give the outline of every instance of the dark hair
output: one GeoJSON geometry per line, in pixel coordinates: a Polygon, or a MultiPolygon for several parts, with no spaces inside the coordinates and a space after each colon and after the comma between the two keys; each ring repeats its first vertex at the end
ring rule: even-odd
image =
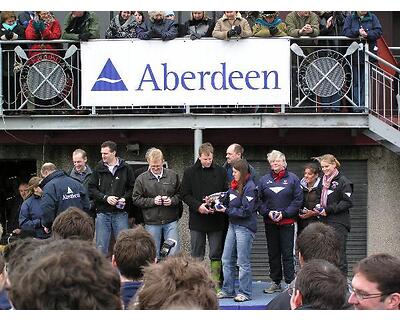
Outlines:
{"type": "Polygon", "coordinates": [[[3,253],[4,259],[7,264],[7,272],[8,278],[11,284],[18,280],[20,272],[25,270],[27,266],[26,260],[30,253],[31,253],[36,249],[41,246],[47,244],[44,240],[40,240],[35,238],[25,238],[11,243],[5,246],[3,253]]]}
{"type": "Polygon", "coordinates": [[[327,310],[338,310],[342,308],[346,301],[347,285],[347,280],[338,267],[337,267],[325,260],[319,259],[313,259],[302,266],[295,280],[295,290],[299,290],[302,296],[302,301],[303,305],[311,306],[312,309],[327,310]]]}
{"type": "Polygon", "coordinates": [[[296,243],[297,249],[301,254],[305,263],[313,259],[323,259],[339,267],[340,255],[340,241],[335,231],[332,227],[320,222],[314,222],[305,227],[297,239],[296,243]]]}
{"type": "Polygon", "coordinates": [[[133,229],[124,230],[120,232],[116,241],[113,254],[114,254],[115,261],[120,272],[123,276],[131,280],[135,280],[140,279],[143,275],[143,267],[155,262],[156,256],[156,247],[155,242],[150,233],[145,230],[141,225],[133,229]]]}
{"type": "MultiPolygon", "coordinates": [[[[362,275],[366,277],[368,281],[372,282],[377,283],[379,291],[385,294],[400,293],[400,259],[388,254],[382,253],[369,256],[363,259],[356,264],[353,269],[353,274],[361,273],[362,275]]],[[[387,297],[382,296],[380,301],[382,301],[387,297]]]]}
{"type": "Polygon", "coordinates": [[[304,172],[306,169],[310,169],[313,174],[317,174],[319,175],[321,171],[320,167],[317,163],[313,162],[310,162],[304,165],[304,172]]]}
{"type": "Polygon", "coordinates": [[[63,239],[71,238],[89,241],[92,241],[94,236],[94,226],[93,219],[86,213],[82,210],[76,207],[70,207],[64,211],[57,216],[54,221],[52,227],[52,234],[54,238],[63,239]]]}
{"type": "MultiPolygon", "coordinates": [[[[182,254],[174,256],[170,256],[158,264],[152,264],[144,268],[143,286],[137,295],[137,301],[133,301],[129,307],[130,309],[147,310],[159,310],[164,308],[165,303],[167,308],[171,308],[171,297],[174,295],[184,296],[195,299],[193,304],[204,310],[213,310],[218,309],[218,301],[215,290],[215,283],[211,278],[210,271],[203,262],[182,254]]],[[[189,303],[187,299],[185,303],[189,303]]]]}
{"type": "Polygon", "coordinates": [[[117,144],[113,141],[106,141],[101,144],[101,148],[105,148],[107,147],[109,148],[111,152],[117,151],[117,144]]]}
{"type": "Polygon", "coordinates": [[[238,160],[234,162],[232,166],[233,166],[234,169],[239,171],[240,173],[240,178],[238,182],[238,191],[240,195],[242,195],[244,186],[246,183],[246,179],[249,173],[249,167],[247,161],[243,159],[238,159],[238,160]]]}
{"type": "Polygon", "coordinates": [[[109,261],[92,245],[86,241],[66,239],[54,241],[36,250],[32,253],[35,258],[31,260],[25,271],[20,273],[18,279],[12,284],[9,295],[11,302],[16,309],[24,310],[28,309],[53,310],[87,310],[118,309],[122,308],[120,296],[120,279],[118,274],[112,267],[109,261]]]}

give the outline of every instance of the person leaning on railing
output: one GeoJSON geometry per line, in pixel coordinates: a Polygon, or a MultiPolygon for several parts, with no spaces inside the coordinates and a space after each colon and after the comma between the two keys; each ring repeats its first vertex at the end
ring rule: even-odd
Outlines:
{"type": "Polygon", "coordinates": [[[137,22],[133,11],[120,11],[118,15],[117,15],[112,19],[108,28],[106,31],[105,36],[106,39],[129,38],[137,38],[136,34],[137,22]]]}
{"type": "Polygon", "coordinates": [[[223,40],[228,40],[232,38],[247,38],[253,35],[249,24],[246,19],[243,18],[239,12],[235,11],[225,11],[223,16],[217,21],[214,29],[211,35],[215,38],[223,40]]]}
{"type": "Polygon", "coordinates": [[[276,11],[263,11],[260,17],[256,19],[255,24],[253,27],[253,36],[258,37],[278,37],[287,36],[287,29],[286,25],[278,16],[279,13],[276,11]]]}
{"type": "Polygon", "coordinates": [[[87,41],[90,39],[96,39],[100,38],[99,25],[98,17],[94,12],[84,11],[73,11],[67,15],[64,24],[65,28],[62,37],[63,39],[79,41],[87,41]]]}

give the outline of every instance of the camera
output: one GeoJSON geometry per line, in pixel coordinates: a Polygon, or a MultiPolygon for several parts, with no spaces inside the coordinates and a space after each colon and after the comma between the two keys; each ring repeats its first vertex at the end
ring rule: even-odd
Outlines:
{"type": "Polygon", "coordinates": [[[175,247],[177,243],[177,241],[173,239],[169,238],[170,239],[165,240],[161,247],[160,252],[160,257],[159,261],[161,261],[167,257],[170,253],[173,247],[175,247]]]}

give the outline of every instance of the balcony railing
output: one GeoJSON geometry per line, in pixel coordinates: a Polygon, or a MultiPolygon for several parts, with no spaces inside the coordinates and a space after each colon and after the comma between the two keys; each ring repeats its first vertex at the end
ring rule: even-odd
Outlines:
{"type": "MultiPolygon", "coordinates": [[[[71,46],[79,45],[71,41],[58,40],[48,41],[0,41],[0,62],[3,73],[0,89],[2,98],[1,113],[7,115],[34,114],[117,114],[210,113],[321,112],[364,112],[369,108],[373,111],[391,119],[398,124],[399,83],[398,75],[392,75],[381,69],[370,59],[377,59],[372,53],[365,54],[362,43],[356,45],[353,39],[342,37],[321,37],[313,38],[303,37],[299,39],[289,38],[291,42],[291,96],[290,103],[286,105],[210,105],[154,106],[150,105],[132,106],[81,106],[81,62],[80,49],[71,50],[71,46]],[[37,59],[31,58],[30,46],[37,43],[59,45],[57,49],[40,51],[37,59]],[[36,66],[28,69],[28,61],[36,66]],[[65,82],[71,87],[65,90],[65,82]],[[18,45],[22,50],[13,50],[18,45]],[[40,58],[40,66],[35,64],[40,58]]],[[[259,53],[251,58],[257,59],[263,55],[259,53]]],[[[142,41],[131,39],[127,41],[142,41]]]]}

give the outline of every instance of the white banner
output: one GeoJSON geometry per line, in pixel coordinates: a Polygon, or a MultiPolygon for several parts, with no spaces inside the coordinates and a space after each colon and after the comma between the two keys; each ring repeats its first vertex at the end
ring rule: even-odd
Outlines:
{"type": "Polygon", "coordinates": [[[288,104],[290,99],[290,44],[288,39],[246,39],[225,41],[213,39],[190,40],[178,39],[169,41],[153,40],[136,40],[108,40],[90,41],[81,45],[82,68],[82,105],[91,106],[192,105],[245,105],[288,104]]]}

